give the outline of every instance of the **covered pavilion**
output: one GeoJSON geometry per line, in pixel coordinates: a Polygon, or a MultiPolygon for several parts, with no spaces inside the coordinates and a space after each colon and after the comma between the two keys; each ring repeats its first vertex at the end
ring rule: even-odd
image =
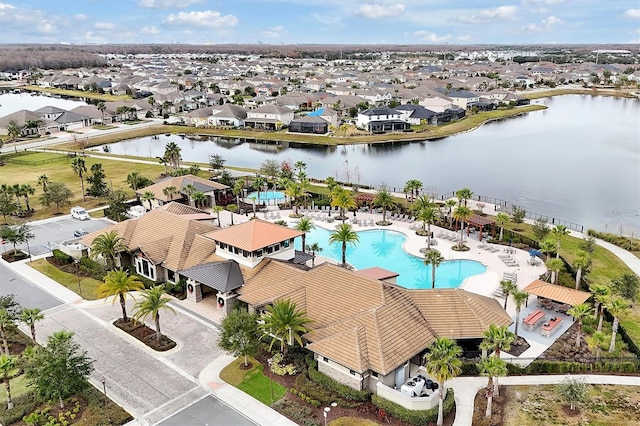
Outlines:
{"type": "Polygon", "coordinates": [[[482,234],[485,226],[491,225],[491,234],[492,238],[495,237],[495,220],[488,217],[477,215],[479,214],[472,214],[467,220],[467,235],[469,235],[469,227],[472,226],[476,228],[479,232],[478,237],[479,241],[482,241],[482,234]]]}
{"type": "Polygon", "coordinates": [[[355,196],[355,200],[358,205],[359,206],[363,205],[367,205],[368,206],[370,211],[372,210],[374,198],[375,198],[375,194],[362,192],[360,192],[355,196]]]}
{"type": "Polygon", "coordinates": [[[542,298],[568,305],[575,306],[583,303],[587,301],[591,295],[591,293],[573,289],[561,285],[549,283],[539,280],[534,280],[522,290],[528,293],[536,295],[538,298],[542,298]]]}

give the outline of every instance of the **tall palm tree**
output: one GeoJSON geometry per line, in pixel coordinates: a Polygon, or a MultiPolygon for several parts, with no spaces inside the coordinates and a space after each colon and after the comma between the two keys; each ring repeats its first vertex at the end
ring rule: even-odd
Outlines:
{"type": "Polygon", "coordinates": [[[461,362],[460,357],[462,353],[462,349],[457,345],[455,341],[442,337],[438,337],[430,347],[430,351],[425,355],[425,369],[428,375],[436,379],[440,387],[437,426],[443,425],[443,404],[446,393],[446,389],[445,382],[457,376],[461,373],[461,362]]]}
{"type": "Polygon", "coordinates": [[[84,179],[83,175],[87,172],[86,164],[84,159],[80,157],[73,158],[73,160],[71,165],[74,172],[80,179],[82,194],[83,202],[86,201],[85,198],[84,179]]]}
{"type": "Polygon", "coordinates": [[[8,354],[2,354],[0,357],[0,371],[2,378],[6,388],[7,398],[7,410],[10,410],[14,408],[14,405],[11,393],[10,381],[12,378],[9,374],[17,368],[17,362],[15,357],[8,354]]]}
{"type": "Polygon", "coordinates": [[[570,231],[568,230],[566,226],[562,225],[557,225],[551,230],[551,234],[555,237],[557,241],[556,252],[556,257],[559,258],[559,254],[561,246],[561,244],[563,236],[568,235],[570,231]]]}
{"type": "Polygon", "coordinates": [[[13,141],[14,145],[14,149],[17,154],[17,142],[18,138],[22,135],[22,129],[15,120],[10,120],[6,128],[7,134],[11,141],[13,141]]]}
{"type": "Polygon", "coordinates": [[[461,235],[460,240],[458,245],[461,250],[464,245],[464,226],[465,222],[472,214],[471,210],[467,207],[463,205],[459,205],[453,212],[453,217],[459,222],[461,227],[460,232],[461,230],[461,235]]]}
{"type": "Polygon", "coordinates": [[[316,253],[318,253],[322,251],[323,250],[319,243],[318,242],[314,242],[308,246],[307,245],[306,250],[311,252],[312,254],[312,269],[315,265],[315,261],[316,253]]]}
{"type": "Polygon", "coordinates": [[[203,206],[207,198],[205,194],[203,192],[197,191],[192,194],[192,197],[195,207],[200,208],[203,206]]]}
{"type": "Polygon", "coordinates": [[[2,340],[5,354],[9,355],[8,338],[8,333],[16,328],[14,317],[10,311],[3,307],[0,311],[0,339],[2,340]]]}
{"type": "Polygon", "coordinates": [[[122,309],[122,318],[125,323],[129,322],[126,310],[126,296],[132,291],[140,291],[144,290],[144,285],[136,276],[132,276],[125,270],[119,269],[117,270],[109,271],[104,278],[104,282],[98,287],[98,293],[99,297],[103,298],[113,297],[112,303],[115,304],[116,298],[118,298],[122,309]]]}
{"type": "Polygon", "coordinates": [[[162,336],[160,325],[160,310],[175,312],[173,308],[169,306],[170,298],[164,297],[165,291],[164,285],[157,285],[140,293],[142,300],[135,303],[134,307],[135,311],[134,318],[136,321],[140,320],[144,321],[149,315],[155,323],[156,335],[157,342],[161,340],[162,336]]]}
{"type": "Polygon", "coordinates": [[[592,309],[590,305],[586,303],[582,303],[573,307],[567,311],[567,314],[572,316],[578,323],[576,334],[576,348],[579,349],[580,345],[583,320],[585,318],[589,315],[592,309]]]}
{"type": "Polygon", "coordinates": [[[240,205],[240,196],[242,196],[244,191],[244,184],[241,179],[238,179],[234,184],[232,188],[232,194],[237,197],[236,198],[236,204],[240,205]]]}
{"type": "Polygon", "coordinates": [[[30,328],[31,336],[34,343],[37,343],[36,338],[36,331],[35,326],[36,322],[43,320],[44,316],[39,308],[26,308],[21,311],[20,320],[26,325],[30,328]]]}
{"type": "Polygon", "coordinates": [[[337,188],[332,192],[332,197],[331,206],[339,208],[340,212],[340,217],[344,223],[347,218],[344,212],[349,209],[356,208],[357,204],[351,192],[343,188],[337,188]]]}
{"type": "Polygon", "coordinates": [[[590,263],[589,255],[583,250],[579,250],[576,252],[576,256],[573,262],[573,266],[576,270],[576,282],[575,289],[577,290],[579,289],[582,277],[582,273],[585,268],[587,268],[590,263]]]}
{"type": "MultiPolygon", "coordinates": [[[[480,349],[484,351],[493,351],[495,357],[500,358],[501,351],[508,351],[517,336],[508,330],[507,326],[499,327],[492,323],[487,330],[483,334],[484,338],[480,345],[480,349]]],[[[499,390],[496,386],[495,392],[495,396],[499,396],[499,390]]]]}
{"type": "Polygon", "coordinates": [[[298,310],[295,304],[288,299],[277,301],[271,305],[267,306],[265,312],[261,317],[263,322],[260,326],[263,337],[271,339],[269,346],[269,351],[271,351],[274,344],[279,341],[281,353],[285,356],[289,345],[293,346],[296,342],[301,346],[303,346],[301,335],[309,331],[308,325],[312,322],[306,315],[306,312],[298,310]]]}
{"type": "Polygon", "coordinates": [[[614,352],[615,348],[616,340],[616,336],[619,325],[619,317],[624,314],[627,313],[630,307],[628,303],[623,299],[619,297],[612,297],[607,300],[605,307],[609,313],[613,316],[614,320],[612,326],[612,334],[609,352],[614,352]]]}
{"type": "Polygon", "coordinates": [[[168,142],[165,146],[164,158],[166,158],[171,167],[173,171],[177,170],[180,166],[181,154],[181,148],[174,142],[168,142]]]}
{"type": "Polygon", "coordinates": [[[552,253],[556,252],[556,243],[553,241],[549,239],[544,239],[540,244],[540,250],[546,254],[548,260],[549,259],[550,259],[552,253]]]}
{"type": "Polygon", "coordinates": [[[257,197],[255,202],[259,205],[260,203],[260,198],[261,190],[265,185],[267,183],[266,179],[261,176],[258,175],[253,181],[252,187],[255,189],[257,193],[257,197]]]}
{"type": "Polygon", "coordinates": [[[473,197],[473,192],[468,188],[463,188],[455,192],[456,196],[460,202],[460,204],[464,204],[465,208],[467,205],[467,201],[473,197]]]}
{"type": "Polygon", "coordinates": [[[412,202],[416,197],[419,191],[423,186],[423,184],[420,180],[414,179],[410,179],[405,183],[404,192],[410,194],[410,200],[408,201],[412,202]]]}
{"type": "Polygon", "coordinates": [[[500,228],[499,241],[502,241],[504,236],[504,225],[510,221],[510,216],[504,213],[498,213],[495,218],[496,222],[500,225],[500,228]]]}
{"type": "Polygon", "coordinates": [[[285,195],[291,199],[294,207],[294,214],[296,217],[299,216],[298,210],[299,206],[299,200],[303,195],[304,192],[303,187],[300,182],[289,181],[288,185],[285,188],[285,195]]]}
{"type": "Polygon", "coordinates": [[[494,387],[498,387],[497,379],[494,384],[494,378],[506,376],[508,371],[505,361],[494,356],[490,356],[481,359],[479,366],[480,368],[480,374],[483,376],[488,377],[488,383],[486,388],[487,404],[485,415],[485,417],[491,417],[492,413],[492,401],[494,394],[494,387]]]}
{"type": "Polygon", "coordinates": [[[155,196],[154,192],[150,191],[145,191],[142,196],[141,198],[143,202],[148,202],[149,204],[149,211],[152,210],[152,200],[156,199],[155,198],[155,196]]]}
{"type": "Polygon", "coordinates": [[[358,235],[349,224],[342,223],[336,227],[336,230],[330,235],[329,240],[330,243],[340,243],[342,246],[342,266],[346,268],[346,252],[347,244],[354,246],[359,242],[359,237],[358,235]]]}
{"type": "Polygon", "coordinates": [[[149,96],[147,99],[148,102],[151,108],[152,114],[156,103],[155,98],[153,96],[149,96]]]}
{"type": "Polygon", "coordinates": [[[604,305],[606,301],[611,295],[611,288],[603,284],[597,284],[597,283],[590,286],[590,290],[593,296],[595,303],[595,309],[594,311],[597,318],[599,316],[597,331],[602,331],[603,320],[604,316],[604,305]]]}
{"type": "Polygon", "coordinates": [[[333,191],[338,184],[334,177],[327,177],[325,180],[325,182],[330,193],[333,192],[333,191]]]}
{"type": "Polygon", "coordinates": [[[551,281],[554,285],[557,281],[559,273],[563,270],[564,266],[564,262],[561,259],[557,258],[551,258],[553,259],[549,259],[546,263],[547,268],[551,271],[551,281]]]}
{"type": "Polygon", "coordinates": [[[431,250],[431,225],[435,223],[438,218],[438,214],[436,209],[432,206],[428,206],[421,209],[417,211],[416,218],[422,222],[422,230],[425,231],[425,226],[426,224],[427,242],[427,250],[431,250]]]}
{"type": "Polygon", "coordinates": [[[169,201],[172,201],[174,196],[178,194],[179,193],[178,189],[174,186],[168,186],[164,188],[163,189],[163,194],[171,200],[169,201]]]}
{"type": "Polygon", "coordinates": [[[189,204],[190,206],[192,203],[192,198],[193,194],[197,191],[197,188],[191,183],[184,186],[184,191],[187,196],[189,204]]]}
{"type": "Polygon", "coordinates": [[[315,228],[313,221],[308,217],[304,216],[298,220],[295,224],[294,229],[303,232],[302,239],[302,250],[304,254],[306,251],[306,234],[315,228]]]}
{"type": "Polygon", "coordinates": [[[515,334],[517,337],[520,319],[520,315],[522,307],[528,299],[529,294],[525,292],[519,290],[515,290],[512,294],[512,298],[513,298],[516,309],[515,326],[515,334]]]}
{"type": "Polygon", "coordinates": [[[457,203],[456,201],[452,199],[449,199],[445,201],[445,204],[448,210],[449,226],[451,229],[452,225],[453,217],[452,213],[452,209],[457,203]]]}
{"type": "Polygon", "coordinates": [[[40,175],[37,180],[37,185],[38,185],[42,186],[42,190],[45,194],[47,191],[47,184],[50,182],[48,177],[46,176],[48,175],[42,174],[44,175],[40,175]]]}
{"type": "Polygon", "coordinates": [[[104,101],[100,101],[96,106],[97,109],[101,112],[102,118],[102,123],[104,126],[104,116],[106,109],[106,105],[104,101]]]}
{"type": "Polygon", "coordinates": [[[600,361],[602,349],[602,346],[607,342],[608,338],[602,331],[597,331],[591,335],[587,340],[588,344],[591,349],[595,349],[596,353],[595,356],[596,362],[600,361]]]}
{"type": "Polygon", "coordinates": [[[224,209],[222,206],[216,205],[212,207],[212,212],[216,213],[217,221],[219,227],[221,226],[220,219],[220,212],[224,209]]]}
{"type": "Polygon", "coordinates": [[[127,175],[126,180],[127,183],[132,190],[137,191],[140,187],[141,180],[142,176],[139,171],[133,171],[127,175]]]}
{"type": "Polygon", "coordinates": [[[425,253],[424,262],[425,265],[431,265],[432,269],[432,289],[436,288],[435,287],[436,275],[436,269],[445,259],[438,250],[434,249],[430,249],[425,253]]]}
{"type": "Polygon", "coordinates": [[[382,187],[381,189],[377,191],[374,197],[373,202],[373,206],[379,207],[383,209],[383,216],[382,221],[386,223],[386,214],[387,210],[392,208],[396,203],[390,191],[386,187],[382,187]]]}
{"type": "Polygon", "coordinates": [[[91,248],[91,257],[94,259],[101,256],[105,261],[108,269],[111,270],[115,268],[116,259],[121,251],[125,251],[127,249],[123,242],[122,238],[114,231],[110,231],[98,236],[93,240],[91,248]]]}
{"type": "Polygon", "coordinates": [[[30,211],[31,209],[29,201],[29,196],[31,196],[35,194],[35,190],[31,185],[27,184],[21,184],[20,187],[19,191],[21,196],[24,197],[27,211],[30,211]]]}
{"type": "Polygon", "coordinates": [[[500,287],[505,298],[504,306],[504,310],[506,310],[508,299],[511,294],[518,289],[517,285],[513,281],[507,280],[501,280],[500,283],[500,287]]]}
{"type": "Polygon", "coordinates": [[[22,209],[21,201],[22,193],[21,185],[16,183],[12,185],[11,193],[15,196],[16,203],[18,204],[19,209],[22,209]]]}
{"type": "Polygon", "coordinates": [[[231,225],[234,225],[234,213],[237,209],[238,208],[237,205],[233,204],[228,204],[226,207],[226,208],[230,213],[231,217],[230,219],[231,225]]]}

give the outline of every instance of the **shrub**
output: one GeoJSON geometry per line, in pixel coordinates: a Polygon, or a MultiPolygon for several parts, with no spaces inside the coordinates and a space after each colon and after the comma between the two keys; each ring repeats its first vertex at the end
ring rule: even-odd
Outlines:
{"type": "Polygon", "coordinates": [[[598,238],[613,244],[622,248],[629,251],[640,251],[640,240],[637,239],[610,233],[600,232],[596,231],[592,229],[587,230],[587,235],[598,238]]]}
{"type": "Polygon", "coordinates": [[[58,249],[54,249],[52,252],[54,258],[58,263],[63,264],[69,264],[73,263],[73,257],[65,253],[58,249]]]}
{"type": "Polygon", "coordinates": [[[275,403],[273,406],[274,408],[297,421],[302,425],[307,426],[320,426],[321,424],[318,420],[314,420],[312,417],[313,412],[311,408],[299,404],[294,401],[283,398],[275,403]]]}
{"type": "Polygon", "coordinates": [[[276,374],[282,376],[289,374],[290,375],[294,375],[298,372],[293,364],[289,364],[283,365],[283,355],[279,352],[274,354],[272,358],[271,371],[276,374]]]}
{"type": "Polygon", "coordinates": [[[103,264],[88,257],[85,256],[80,258],[80,270],[81,270],[95,279],[102,281],[106,273],[105,268],[103,264]]]}
{"type": "Polygon", "coordinates": [[[368,401],[371,396],[371,392],[367,390],[356,390],[340,383],[321,373],[317,369],[317,362],[311,358],[308,362],[309,367],[308,372],[309,376],[312,381],[321,385],[335,392],[344,398],[355,401],[368,401]]]}
{"type": "MultiPolygon", "coordinates": [[[[438,406],[428,410],[409,410],[397,404],[373,394],[372,399],[373,404],[382,409],[390,416],[413,425],[419,426],[436,422],[438,415],[438,406]]],[[[453,389],[448,389],[447,394],[443,403],[443,416],[445,417],[451,412],[455,405],[453,389]]]]}

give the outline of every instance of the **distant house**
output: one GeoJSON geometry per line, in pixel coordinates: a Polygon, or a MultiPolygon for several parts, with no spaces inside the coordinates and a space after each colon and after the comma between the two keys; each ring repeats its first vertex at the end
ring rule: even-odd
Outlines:
{"type": "Polygon", "coordinates": [[[241,107],[230,103],[227,103],[215,108],[212,115],[208,117],[208,125],[223,126],[242,127],[247,116],[247,112],[241,107]]]}
{"type": "Polygon", "coordinates": [[[473,92],[465,90],[449,90],[442,88],[436,90],[438,90],[452,100],[452,103],[457,106],[464,109],[468,109],[468,104],[474,102],[478,102],[480,97],[479,95],[473,92]]]}
{"type": "Polygon", "coordinates": [[[386,107],[375,107],[359,113],[357,117],[356,124],[357,127],[375,133],[382,133],[398,131],[405,131],[410,129],[410,124],[404,120],[402,114],[399,112],[386,107]]]}
{"type": "Polygon", "coordinates": [[[317,116],[313,116],[307,115],[295,119],[290,122],[289,126],[288,131],[294,133],[301,133],[324,134],[328,133],[329,127],[329,123],[325,120],[317,116]]]}
{"type": "Polygon", "coordinates": [[[198,127],[207,125],[209,122],[209,118],[214,112],[214,108],[206,107],[207,108],[202,108],[191,111],[184,115],[187,124],[193,126],[198,127]]]}
{"type": "Polygon", "coordinates": [[[294,114],[292,110],[288,108],[276,105],[265,105],[247,112],[247,117],[245,120],[245,127],[248,127],[267,130],[278,130],[284,126],[288,126],[293,119],[294,114]]]}
{"type": "Polygon", "coordinates": [[[435,124],[434,119],[438,113],[427,109],[420,105],[410,104],[405,104],[394,108],[394,110],[400,112],[402,119],[413,125],[427,124],[431,125],[435,124]]]}

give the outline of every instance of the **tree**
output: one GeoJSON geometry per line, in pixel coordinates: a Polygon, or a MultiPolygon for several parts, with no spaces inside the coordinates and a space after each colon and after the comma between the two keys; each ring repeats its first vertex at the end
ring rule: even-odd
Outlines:
{"type": "Polygon", "coordinates": [[[163,193],[167,198],[168,196],[171,202],[173,200],[173,196],[178,194],[179,193],[178,189],[174,186],[168,186],[164,188],[163,189],[163,193]]]}
{"type": "Polygon", "coordinates": [[[153,184],[153,181],[143,176],[139,172],[135,171],[128,174],[126,178],[127,183],[132,190],[136,191],[139,189],[144,188],[153,184]]]}
{"type": "Polygon", "coordinates": [[[609,313],[613,316],[614,320],[612,326],[612,333],[610,345],[609,350],[610,353],[614,352],[616,343],[616,336],[619,324],[619,317],[624,314],[628,312],[629,308],[628,303],[624,300],[618,297],[613,297],[608,299],[605,303],[605,307],[609,313]]]}
{"type": "Polygon", "coordinates": [[[543,217],[538,217],[540,218],[535,219],[534,223],[532,226],[532,231],[538,240],[539,241],[544,240],[551,231],[548,225],[547,219],[543,217]]]}
{"type": "Polygon", "coordinates": [[[48,175],[42,174],[44,175],[40,175],[37,180],[37,185],[38,185],[42,186],[42,190],[45,194],[47,191],[47,184],[50,182],[48,177],[46,176],[48,175]]]}
{"type": "Polygon", "coordinates": [[[438,250],[434,249],[430,249],[425,253],[424,260],[424,264],[428,266],[431,265],[432,269],[432,289],[435,289],[436,273],[437,268],[445,259],[438,250]]]}
{"type": "Polygon", "coordinates": [[[39,308],[24,308],[20,316],[20,320],[26,325],[30,328],[31,337],[34,343],[37,343],[36,338],[36,333],[35,326],[36,322],[43,320],[44,316],[39,308]]]}
{"type": "MultiPolygon", "coordinates": [[[[266,159],[260,166],[260,174],[267,176],[270,180],[274,181],[279,174],[280,170],[280,165],[276,160],[270,159],[266,159]]],[[[275,189],[275,184],[274,187],[275,189]]]]}
{"type": "Polygon", "coordinates": [[[0,309],[6,309],[10,317],[14,319],[18,319],[21,315],[22,309],[21,305],[17,302],[14,294],[10,294],[6,295],[0,295],[0,309]]]}
{"type": "Polygon", "coordinates": [[[347,244],[354,246],[359,242],[359,237],[358,235],[349,224],[342,223],[336,227],[336,230],[330,235],[329,239],[329,243],[340,243],[342,246],[342,266],[346,268],[346,252],[347,244]]]}
{"type": "Polygon", "coordinates": [[[511,221],[515,224],[520,224],[524,222],[524,219],[526,215],[526,210],[518,206],[514,205],[512,208],[511,221]]]}
{"type": "Polygon", "coordinates": [[[291,199],[295,209],[294,214],[295,216],[299,216],[298,210],[299,204],[299,199],[305,195],[309,195],[304,189],[302,183],[298,182],[289,181],[289,182],[285,189],[285,195],[291,199]]]}
{"type": "Polygon", "coordinates": [[[17,245],[20,241],[20,238],[17,227],[13,226],[3,226],[0,230],[0,239],[10,243],[13,245],[13,251],[14,255],[18,253],[17,249],[17,245]]]}
{"type": "Polygon", "coordinates": [[[592,309],[591,306],[586,303],[582,303],[573,307],[567,311],[567,314],[572,316],[578,323],[576,333],[576,349],[579,349],[580,345],[583,320],[585,318],[589,315],[592,309]]]}
{"type": "Polygon", "coordinates": [[[334,190],[331,195],[331,205],[339,208],[340,212],[340,217],[344,223],[346,219],[345,211],[350,209],[354,209],[358,206],[351,192],[343,188],[339,187],[334,190]]]}
{"type": "Polygon", "coordinates": [[[7,216],[10,216],[17,212],[19,207],[18,206],[11,194],[9,194],[2,192],[0,195],[0,214],[2,214],[4,223],[8,222],[7,221],[7,216]]]}
{"type": "Polygon", "coordinates": [[[500,357],[501,351],[508,351],[516,336],[514,333],[510,332],[506,326],[499,327],[492,323],[487,330],[483,333],[483,340],[480,346],[481,350],[493,351],[496,357],[500,357]]]}
{"type": "Polygon", "coordinates": [[[317,242],[313,242],[313,243],[307,246],[306,245],[306,250],[311,252],[312,254],[312,268],[314,267],[315,261],[316,253],[320,252],[323,250],[319,243],[317,242]]]}
{"type": "Polygon", "coordinates": [[[7,125],[6,130],[9,138],[14,144],[14,149],[17,154],[17,142],[18,138],[22,135],[22,129],[15,120],[11,120],[7,125]]]}
{"type": "Polygon", "coordinates": [[[207,197],[203,192],[197,191],[192,194],[192,197],[195,207],[200,208],[202,208],[207,199],[207,197]]]}
{"type": "Polygon", "coordinates": [[[29,200],[29,196],[31,196],[35,194],[35,190],[31,185],[27,184],[22,184],[20,185],[20,189],[19,191],[22,197],[24,197],[25,201],[26,209],[27,211],[31,211],[31,208],[29,200]]]}
{"type": "Polygon", "coordinates": [[[373,202],[374,206],[382,208],[383,212],[383,218],[382,222],[386,224],[386,214],[387,210],[392,208],[396,203],[392,195],[388,189],[384,186],[379,190],[377,191],[374,197],[373,202]]]}
{"type": "Polygon", "coordinates": [[[428,375],[434,378],[440,387],[437,426],[443,425],[443,404],[446,393],[446,389],[445,385],[446,381],[458,376],[461,372],[461,362],[460,357],[462,353],[462,349],[457,345],[455,341],[442,337],[438,337],[430,347],[428,352],[425,357],[425,369],[428,375]]]}
{"type": "Polygon", "coordinates": [[[603,320],[604,316],[604,307],[605,303],[611,295],[611,289],[607,286],[603,284],[597,284],[597,283],[590,286],[590,290],[594,299],[595,303],[595,307],[594,312],[597,318],[599,316],[597,331],[602,331],[603,320]]]}
{"type": "Polygon", "coordinates": [[[555,237],[557,242],[556,253],[556,257],[560,258],[559,257],[559,255],[561,244],[561,243],[563,236],[568,235],[569,231],[566,226],[562,225],[557,225],[551,230],[551,234],[555,237]]]}
{"type": "Polygon", "coordinates": [[[576,281],[575,290],[579,290],[583,271],[590,264],[590,260],[588,254],[582,250],[578,250],[575,257],[573,262],[573,266],[576,270],[576,281]]]}
{"type": "Polygon", "coordinates": [[[56,208],[56,214],[60,214],[60,207],[65,205],[69,205],[70,201],[73,196],[72,192],[65,184],[57,182],[51,182],[48,186],[48,190],[40,196],[40,200],[41,204],[45,207],[49,207],[53,204],[56,208]]]}
{"type": "Polygon", "coordinates": [[[467,205],[467,201],[473,197],[473,192],[468,188],[463,188],[455,192],[456,197],[460,202],[460,204],[464,204],[465,208],[467,205]]]}
{"type": "Polygon", "coordinates": [[[590,255],[594,253],[596,245],[596,240],[593,236],[587,235],[585,235],[583,240],[580,245],[580,248],[586,252],[590,255]]]}
{"type": "Polygon", "coordinates": [[[181,148],[174,142],[168,142],[165,146],[165,150],[164,157],[170,165],[173,172],[180,167],[181,153],[181,148]]]}
{"type": "Polygon", "coordinates": [[[63,400],[69,396],[79,392],[89,386],[88,378],[93,370],[93,361],[87,356],[86,351],[81,351],[79,345],[73,341],[74,332],[58,331],[49,336],[45,347],[38,347],[25,365],[25,376],[29,386],[34,387],[39,396],[48,400],[59,399],[60,408],[64,408],[63,400]]]}
{"type": "MultiPolygon", "coordinates": [[[[266,179],[260,176],[256,176],[256,177],[253,181],[253,188],[256,190],[257,194],[255,201],[256,204],[260,205],[261,200],[260,196],[261,190],[267,183],[266,179]]],[[[255,210],[254,212],[254,218],[255,216],[255,210]]]]}
{"type": "Polygon", "coordinates": [[[16,329],[15,318],[8,309],[4,308],[0,308],[0,339],[2,340],[5,354],[9,356],[8,338],[10,332],[16,329]]]}
{"type": "Polygon", "coordinates": [[[515,333],[516,337],[518,333],[518,328],[520,320],[520,314],[523,304],[527,301],[529,294],[525,292],[519,290],[515,290],[512,295],[516,309],[515,326],[515,333]]]}
{"type": "Polygon", "coordinates": [[[136,321],[140,320],[144,321],[148,315],[155,321],[156,336],[157,341],[160,341],[162,337],[160,326],[160,311],[165,310],[172,311],[175,315],[175,312],[171,306],[169,306],[170,298],[164,297],[165,291],[164,285],[158,285],[146,290],[142,291],[141,296],[142,300],[138,301],[134,306],[136,312],[133,317],[136,321]]]}
{"type": "Polygon", "coordinates": [[[112,304],[115,304],[116,298],[119,300],[122,312],[122,318],[124,323],[128,323],[128,318],[126,310],[126,296],[133,291],[144,291],[144,285],[136,276],[132,276],[125,270],[119,269],[115,270],[109,271],[104,278],[104,282],[98,287],[98,296],[106,298],[113,297],[112,304]]]}
{"type": "Polygon", "coordinates": [[[149,210],[152,210],[152,202],[155,198],[155,196],[154,192],[150,191],[145,191],[142,196],[141,198],[143,202],[148,202],[149,206],[149,210]]]}
{"type": "Polygon", "coordinates": [[[304,216],[298,220],[295,225],[293,229],[303,232],[302,239],[302,248],[303,254],[306,250],[306,234],[315,228],[313,221],[308,217],[304,216]]]}
{"type": "Polygon", "coordinates": [[[551,255],[551,254],[556,252],[556,245],[553,241],[549,239],[546,239],[541,242],[540,246],[540,250],[546,254],[547,259],[550,259],[551,255]]]}
{"type": "Polygon", "coordinates": [[[312,321],[306,317],[306,312],[297,309],[295,303],[287,299],[284,300],[279,300],[266,307],[266,312],[260,317],[263,322],[260,326],[260,330],[264,338],[270,339],[269,350],[270,352],[274,344],[279,341],[281,351],[285,357],[289,345],[293,346],[296,342],[301,346],[303,346],[301,335],[309,331],[308,324],[312,321]]]}
{"type": "Polygon", "coordinates": [[[547,268],[551,271],[551,283],[555,284],[557,281],[559,273],[564,269],[564,263],[561,259],[557,258],[551,258],[553,259],[549,259],[546,263],[547,268]]]}
{"type": "Polygon", "coordinates": [[[629,302],[631,306],[635,303],[638,297],[638,293],[640,289],[640,280],[638,276],[632,273],[625,273],[620,277],[613,280],[611,284],[612,290],[613,292],[629,302]]]}
{"type": "Polygon", "coordinates": [[[79,177],[81,185],[82,197],[84,203],[85,200],[84,176],[87,171],[86,164],[84,158],[80,157],[75,157],[72,161],[71,165],[73,170],[74,174],[79,177]]]}
{"type": "Polygon", "coordinates": [[[209,163],[210,167],[214,172],[215,173],[219,173],[219,172],[222,168],[223,170],[224,164],[226,161],[221,155],[217,154],[213,154],[209,156],[209,163]]]}
{"type": "Polygon", "coordinates": [[[471,210],[467,207],[463,205],[459,205],[453,212],[453,216],[460,224],[460,230],[461,234],[460,239],[458,246],[461,250],[464,246],[464,226],[465,222],[472,214],[471,210]]]}
{"type": "Polygon", "coordinates": [[[415,179],[411,179],[407,181],[406,180],[405,186],[403,192],[404,192],[411,195],[409,201],[412,202],[416,197],[418,193],[423,186],[423,183],[419,180],[415,179]]]}
{"type": "Polygon", "coordinates": [[[492,401],[494,394],[494,386],[499,386],[495,383],[494,385],[494,377],[502,377],[507,375],[507,369],[505,361],[494,356],[490,356],[481,359],[479,366],[480,374],[483,376],[488,377],[488,383],[486,388],[487,404],[485,415],[485,417],[491,417],[492,413],[492,401]]]}
{"type": "Polygon", "coordinates": [[[105,209],[105,214],[109,219],[120,222],[128,218],[126,213],[129,206],[126,203],[127,197],[126,193],[121,189],[112,190],[107,199],[109,205],[108,209],[105,209]]]}
{"type": "Polygon", "coordinates": [[[106,105],[104,101],[100,101],[96,106],[96,107],[100,112],[102,116],[102,120],[101,124],[105,125],[104,124],[104,116],[106,109],[106,105]]]}
{"type": "Polygon", "coordinates": [[[508,280],[501,280],[499,284],[505,299],[504,304],[504,310],[506,310],[508,300],[509,296],[510,295],[515,292],[518,288],[516,284],[512,281],[508,280]]]}
{"type": "Polygon", "coordinates": [[[425,231],[425,224],[427,228],[426,230],[427,236],[427,250],[431,250],[431,225],[435,223],[438,218],[438,214],[436,209],[432,206],[426,206],[419,209],[416,214],[416,218],[422,222],[422,230],[425,231]]]}
{"type": "Polygon", "coordinates": [[[112,230],[96,237],[92,243],[90,254],[93,259],[100,257],[104,259],[108,270],[112,270],[115,268],[116,260],[120,252],[127,249],[123,242],[122,238],[114,231],[112,230]]]}
{"type": "Polygon", "coordinates": [[[560,383],[556,385],[556,391],[563,400],[570,405],[570,410],[574,411],[576,405],[587,401],[588,385],[581,379],[573,377],[568,377],[560,383]]]}
{"type": "Polygon", "coordinates": [[[218,340],[218,345],[223,349],[232,353],[235,357],[244,356],[244,365],[248,367],[248,356],[255,356],[259,348],[259,340],[257,322],[258,318],[255,313],[250,313],[243,309],[234,309],[222,320],[220,336],[218,340]]]}
{"type": "Polygon", "coordinates": [[[17,366],[17,362],[15,357],[7,354],[2,354],[0,357],[0,372],[2,375],[2,379],[4,383],[6,388],[7,398],[7,410],[10,410],[14,408],[11,392],[10,382],[12,378],[11,373],[15,370],[17,366]]]}
{"type": "Polygon", "coordinates": [[[90,169],[91,173],[86,179],[90,186],[88,192],[90,196],[97,197],[103,197],[107,195],[109,191],[107,187],[106,181],[106,177],[101,163],[93,163],[90,169]]]}
{"type": "Polygon", "coordinates": [[[197,189],[194,184],[188,183],[190,184],[185,185],[184,187],[184,191],[189,201],[189,205],[193,204],[192,203],[192,196],[197,190],[197,189]]]}
{"type": "Polygon", "coordinates": [[[587,342],[590,348],[591,349],[596,351],[595,357],[597,363],[601,358],[602,346],[608,341],[608,337],[604,333],[600,331],[595,331],[591,336],[587,338],[587,342]]]}
{"type": "Polygon", "coordinates": [[[226,209],[230,212],[231,218],[231,225],[235,224],[234,223],[234,213],[237,209],[238,208],[237,205],[233,204],[228,204],[226,207],[226,209]]]}
{"type": "Polygon", "coordinates": [[[236,198],[236,204],[240,205],[240,197],[243,195],[244,191],[244,186],[243,182],[239,178],[234,184],[231,189],[232,193],[236,198]]]}

